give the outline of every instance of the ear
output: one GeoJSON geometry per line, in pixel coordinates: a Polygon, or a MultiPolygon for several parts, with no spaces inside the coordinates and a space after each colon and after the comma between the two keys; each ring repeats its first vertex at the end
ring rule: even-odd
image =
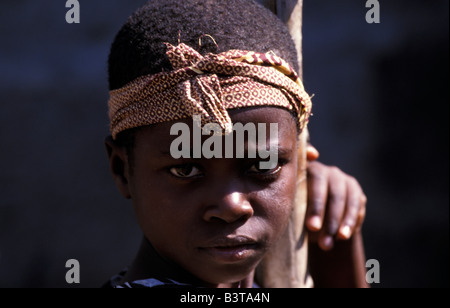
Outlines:
{"type": "Polygon", "coordinates": [[[105,137],[105,145],[108,156],[110,168],[112,175],[117,187],[122,195],[127,199],[131,199],[130,188],[129,186],[130,172],[129,173],[130,168],[128,160],[128,156],[124,147],[118,146],[111,136],[105,137]]]}

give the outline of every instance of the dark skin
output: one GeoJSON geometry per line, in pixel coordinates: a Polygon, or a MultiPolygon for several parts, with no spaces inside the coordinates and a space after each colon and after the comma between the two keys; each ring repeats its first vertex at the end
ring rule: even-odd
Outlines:
{"type": "MultiPolygon", "coordinates": [[[[131,166],[125,149],[117,146],[110,137],[105,141],[112,173],[118,188],[124,197],[132,200],[136,216],[144,235],[143,243],[123,282],[165,275],[186,283],[209,287],[249,287],[253,285],[254,270],[272,245],[282,234],[288,222],[295,194],[297,170],[297,134],[295,122],[287,110],[265,107],[229,111],[232,121],[243,123],[278,123],[279,164],[271,170],[261,170],[257,167],[260,160],[243,158],[223,159],[173,159],[169,152],[170,144],[177,136],[170,136],[170,128],[173,123],[164,123],[146,127],[137,132],[133,154],[133,166],[131,166]]],[[[364,258],[360,230],[361,202],[357,208],[352,202],[330,202],[319,191],[332,191],[342,196],[342,185],[334,183],[351,177],[333,174],[328,167],[312,161],[309,170],[313,189],[319,190],[310,203],[307,219],[307,229],[317,232],[311,241],[311,258],[328,264],[326,268],[332,272],[324,272],[323,264],[311,263],[312,274],[317,286],[333,286],[332,279],[340,282],[341,286],[363,286],[364,266],[361,262],[364,258]],[[332,228],[337,220],[341,229],[332,228]],[[343,277],[342,269],[352,277],[343,277]],[[329,236],[333,237],[333,244],[329,245],[329,236]],[[335,257],[343,258],[337,265],[335,257]],[[325,181],[329,190],[323,188],[325,181]],[[329,210],[333,205],[337,210],[329,210]],[[337,185],[338,189],[330,188],[337,185]]],[[[345,188],[345,199],[357,198],[345,188]]],[[[315,160],[314,151],[311,147],[308,152],[308,159],[315,160]]],[[[184,121],[192,128],[192,121],[184,121]]]]}
{"type": "Polygon", "coordinates": [[[365,216],[367,199],[361,187],[355,178],[346,174],[336,167],[330,167],[315,161],[318,157],[318,151],[309,146],[308,153],[308,204],[306,222],[306,226],[309,232],[309,249],[310,271],[314,279],[315,287],[333,287],[364,288],[368,287],[365,278],[365,256],[361,230],[365,216]]]}

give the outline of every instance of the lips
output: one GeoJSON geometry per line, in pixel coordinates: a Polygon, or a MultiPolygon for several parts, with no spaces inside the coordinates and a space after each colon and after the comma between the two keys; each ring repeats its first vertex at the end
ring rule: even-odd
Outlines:
{"type": "Polygon", "coordinates": [[[201,252],[205,253],[216,261],[222,263],[233,263],[245,260],[255,255],[259,249],[258,241],[246,236],[234,236],[232,237],[228,237],[218,238],[211,241],[202,247],[199,248],[201,252]]]}

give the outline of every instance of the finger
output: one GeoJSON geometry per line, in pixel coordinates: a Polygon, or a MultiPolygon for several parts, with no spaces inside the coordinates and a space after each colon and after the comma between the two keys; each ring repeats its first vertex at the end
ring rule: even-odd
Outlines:
{"type": "Polygon", "coordinates": [[[329,196],[324,219],[323,225],[319,239],[319,244],[323,250],[329,250],[333,248],[334,244],[334,238],[337,233],[345,211],[345,206],[347,199],[347,182],[342,180],[345,175],[337,168],[333,167],[330,174],[329,189],[329,196]]]}
{"type": "Polygon", "coordinates": [[[366,216],[367,205],[367,197],[363,194],[360,201],[361,202],[361,206],[358,214],[358,218],[356,224],[354,233],[355,232],[357,232],[361,230],[362,226],[366,216]]]}
{"type": "Polygon", "coordinates": [[[309,230],[315,232],[319,231],[322,227],[324,214],[325,214],[325,208],[328,196],[328,172],[324,172],[324,166],[320,163],[316,162],[308,163],[308,203],[306,217],[306,225],[309,230]]]}
{"type": "Polygon", "coordinates": [[[354,230],[357,224],[361,207],[363,205],[362,200],[363,192],[357,180],[353,177],[349,177],[347,181],[347,203],[345,207],[345,213],[340,226],[338,234],[339,239],[347,240],[351,238],[354,230]]]}

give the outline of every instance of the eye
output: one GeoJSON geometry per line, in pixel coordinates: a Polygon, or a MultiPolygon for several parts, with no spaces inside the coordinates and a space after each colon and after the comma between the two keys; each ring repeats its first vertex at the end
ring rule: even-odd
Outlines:
{"type": "Polygon", "coordinates": [[[282,164],[278,163],[277,163],[275,167],[270,169],[264,169],[260,168],[260,162],[257,162],[250,167],[248,171],[250,174],[261,175],[274,175],[278,173],[282,168],[282,164]]]}
{"type": "Polygon", "coordinates": [[[199,169],[199,168],[194,165],[190,164],[185,164],[187,165],[182,165],[170,168],[169,171],[173,176],[180,178],[191,178],[202,175],[203,174],[199,169]]]}

